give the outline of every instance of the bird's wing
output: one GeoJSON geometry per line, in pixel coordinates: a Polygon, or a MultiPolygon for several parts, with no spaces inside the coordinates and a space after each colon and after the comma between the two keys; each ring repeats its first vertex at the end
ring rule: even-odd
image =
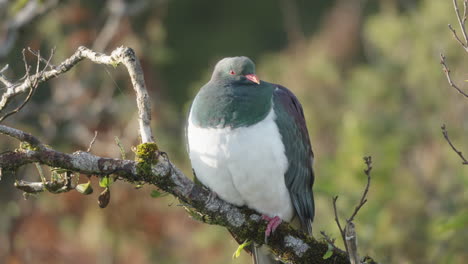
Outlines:
{"type": "Polygon", "coordinates": [[[311,234],[312,230],[311,223],[314,217],[314,202],[312,188],[314,181],[314,174],[312,166],[314,156],[312,150],[302,107],[295,95],[285,87],[276,84],[277,88],[273,92],[273,100],[275,107],[276,120],[285,148],[286,155],[288,159],[288,168],[285,175],[285,182],[290,194],[291,199],[297,215],[300,221],[301,227],[307,233],[311,234]]]}

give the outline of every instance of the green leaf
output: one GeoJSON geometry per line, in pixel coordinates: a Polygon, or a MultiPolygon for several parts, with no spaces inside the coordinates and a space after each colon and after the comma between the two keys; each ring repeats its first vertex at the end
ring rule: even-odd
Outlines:
{"type": "Polygon", "coordinates": [[[88,195],[93,193],[93,189],[89,180],[87,183],[84,183],[77,185],[75,189],[79,192],[85,195],[88,195]]]}
{"type": "Polygon", "coordinates": [[[103,176],[105,177],[101,177],[99,181],[99,185],[103,188],[105,188],[109,187],[112,183],[112,179],[108,176],[103,176]]]}
{"type": "Polygon", "coordinates": [[[328,249],[326,253],[324,254],[322,258],[325,259],[326,259],[330,258],[333,254],[333,246],[330,244],[328,244],[328,249]]]}
{"type": "Polygon", "coordinates": [[[235,252],[234,253],[232,257],[234,259],[239,257],[243,249],[248,246],[253,242],[249,240],[246,240],[243,244],[239,245],[239,246],[235,252]]]}
{"type": "Polygon", "coordinates": [[[157,198],[164,197],[168,195],[167,193],[161,192],[157,190],[152,190],[151,193],[151,197],[153,198],[157,198]]]}

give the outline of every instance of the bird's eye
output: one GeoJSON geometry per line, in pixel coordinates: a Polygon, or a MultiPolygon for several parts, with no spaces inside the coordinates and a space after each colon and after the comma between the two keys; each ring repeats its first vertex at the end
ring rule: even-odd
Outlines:
{"type": "Polygon", "coordinates": [[[237,74],[232,70],[231,71],[230,69],[229,74],[233,75],[237,74]]]}

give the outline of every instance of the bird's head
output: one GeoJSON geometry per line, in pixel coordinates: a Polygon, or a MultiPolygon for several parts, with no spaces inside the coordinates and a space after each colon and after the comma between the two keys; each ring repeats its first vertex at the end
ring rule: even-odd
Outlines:
{"type": "Polygon", "coordinates": [[[228,57],[223,59],[219,61],[215,67],[212,77],[212,79],[225,80],[233,82],[237,82],[253,84],[260,84],[260,81],[255,74],[255,65],[253,61],[247,57],[243,56],[238,57],[228,57]]]}

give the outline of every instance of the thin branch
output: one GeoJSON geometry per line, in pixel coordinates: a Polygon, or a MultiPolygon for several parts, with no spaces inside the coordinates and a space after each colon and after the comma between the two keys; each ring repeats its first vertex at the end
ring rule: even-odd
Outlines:
{"type": "Polygon", "coordinates": [[[14,85],[3,75],[3,71],[4,72],[8,69],[9,65],[8,64],[4,66],[0,71],[0,82],[1,82],[7,87],[14,85]]]}
{"type": "Polygon", "coordinates": [[[98,131],[94,131],[94,136],[90,143],[88,148],[87,151],[87,152],[91,152],[92,147],[97,137],[98,133],[98,131]]]}
{"type": "MultiPolygon", "coordinates": [[[[27,96],[19,106],[13,110],[9,112],[0,118],[0,123],[8,117],[18,112],[23,108],[33,95],[34,91],[37,86],[37,82],[33,82],[35,83],[30,83],[29,92],[27,96]]],[[[29,79],[30,75],[30,67],[27,62],[25,54],[24,48],[22,52],[24,65],[25,67],[26,75],[26,79],[29,79]]],[[[36,73],[38,73],[39,65],[39,61],[38,59],[36,73]]]]}
{"type": "MultiPolygon", "coordinates": [[[[22,104],[13,110],[9,112],[0,118],[0,123],[6,119],[8,117],[18,112],[28,103],[39,84],[39,83],[36,78],[34,81],[30,82],[29,92],[27,96],[23,101],[22,104]]],[[[37,57],[36,70],[36,75],[40,75],[44,73],[44,72],[48,67],[51,60],[54,54],[54,49],[52,49],[51,53],[48,60],[43,59],[40,54],[40,52],[35,53],[37,57]],[[44,60],[46,64],[45,64],[44,68],[41,72],[40,69],[40,64],[41,60],[44,60]]],[[[27,62],[26,59],[25,55],[25,51],[23,48],[23,59],[26,71],[26,79],[30,79],[30,67],[27,62]]],[[[28,50],[31,51],[31,49],[28,50]]]]}
{"type": "Polygon", "coordinates": [[[449,144],[454,152],[462,159],[462,164],[464,165],[468,165],[468,161],[467,160],[463,155],[461,151],[457,150],[457,149],[453,144],[450,139],[448,135],[448,130],[447,132],[446,127],[444,123],[441,127],[442,131],[442,133],[445,139],[449,144]]]}
{"type": "Polygon", "coordinates": [[[334,211],[335,221],[339,229],[341,237],[342,237],[346,250],[347,254],[349,255],[348,249],[347,246],[348,245],[344,242],[346,241],[344,229],[342,227],[340,223],[339,217],[337,211],[337,207],[336,203],[338,198],[338,196],[334,196],[336,197],[333,197],[333,207],[334,211]]]}
{"type": "Polygon", "coordinates": [[[333,205],[335,220],[339,230],[348,255],[352,264],[359,264],[359,258],[357,250],[357,237],[353,221],[355,217],[358,213],[362,207],[367,201],[367,195],[369,190],[371,178],[372,162],[371,156],[365,156],[364,159],[366,166],[364,172],[367,177],[367,183],[360,200],[350,217],[346,220],[346,224],[344,229],[342,228],[337,211],[337,207],[336,203],[339,196],[335,196],[333,199],[333,205]]]}
{"type": "Polygon", "coordinates": [[[7,135],[20,141],[28,143],[33,147],[40,149],[44,149],[45,147],[37,138],[30,134],[17,129],[2,125],[0,125],[0,133],[6,135],[7,135]]]}
{"type": "Polygon", "coordinates": [[[443,67],[443,70],[445,74],[449,84],[461,94],[466,98],[468,98],[468,94],[463,91],[452,81],[450,73],[452,73],[451,72],[447,65],[445,59],[447,58],[442,54],[440,54],[440,63],[443,67]]]}
{"type": "MultiPolygon", "coordinates": [[[[461,18],[460,13],[458,6],[457,0],[453,0],[454,9],[459,23],[460,28],[464,38],[464,42],[460,41],[457,36],[457,39],[462,45],[465,49],[466,51],[468,44],[468,37],[465,29],[466,13],[466,3],[464,3],[464,15],[463,19],[461,18]]],[[[452,32],[456,35],[454,30],[451,27],[452,32]]]]}
{"type": "Polygon", "coordinates": [[[332,246],[334,249],[335,250],[341,252],[343,254],[347,254],[346,252],[337,247],[336,247],[335,243],[336,239],[334,237],[333,239],[328,236],[324,231],[320,231],[320,233],[328,244],[332,246]]]}
{"type": "Polygon", "coordinates": [[[56,48],[55,47],[51,50],[51,54],[48,60],[40,56],[40,52],[38,50],[37,52],[33,50],[29,47],[28,46],[28,51],[35,56],[42,62],[46,64],[46,67],[43,68],[46,69],[48,65],[51,68],[49,69],[54,69],[56,66],[50,63],[52,57],[54,56],[56,48]]]}
{"type": "Polygon", "coordinates": [[[355,208],[354,212],[353,213],[347,220],[348,223],[353,221],[355,217],[361,208],[367,201],[367,195],[369,190],[371,178],[371,174],[370,173],[372,169],[372,160],[371,156],[368,156],[363,158],[367,167],[364,171],[367,177],[367,183],[359,203],[355,208]]]}
{"type": "Polygon", "coordinates": [[[456,32],[456,31],[452,26],[451,24],[448,24],[448,26],[453,35],[459,44],[467,51],[468,51],[468,48],[459,37],[457,33],[456,32]]]}
{"type": "Polygon", "coordinates": [[[133,50],[127,47],[120,47],[116,49],[109,55],[98,53],[84,47],[79,47],[75,53],[55,68],[50,70],[45,70],[28,77],[22,82],[13,85],[7,88],[0,101],[0,111],[4,109],[13,98],[18,95],[26,92],[34,84],[40,84],[68,71],[85,58],[90,60],[98,64],[102,64],[116,66],[122,63],[127,69],[129,74],[135,91],[137,96],[137,104],[139,116],[139,129],[142,143],[154,142],[150,125],[151,117],[151,102],[145,85],[142,68],[133,50]]]}

